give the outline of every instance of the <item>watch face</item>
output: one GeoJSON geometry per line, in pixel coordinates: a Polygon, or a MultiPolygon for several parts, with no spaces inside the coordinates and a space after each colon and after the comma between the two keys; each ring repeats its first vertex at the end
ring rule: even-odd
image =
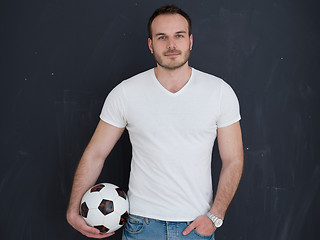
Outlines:
{"type": "Polygon", "coordinates": [[[217,219],[214,224],[216,228],[217,227],[218,228],[219,227],[223,224],[223,220],[221,219],[217,219]]]}

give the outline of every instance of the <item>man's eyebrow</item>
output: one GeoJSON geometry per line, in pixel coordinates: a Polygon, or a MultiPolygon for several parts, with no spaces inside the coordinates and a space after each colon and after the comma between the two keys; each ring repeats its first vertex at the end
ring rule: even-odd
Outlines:
{"type": "MultiPolygon", "coordinates": [[[[186,34],[188,32],[184,31],[179,31],[175,33],[177,34],[181,34],[182,33],[186,34]]],[[[154,36],[160,36],[167,35],[165,33],[158,33],[154,36]]]]}

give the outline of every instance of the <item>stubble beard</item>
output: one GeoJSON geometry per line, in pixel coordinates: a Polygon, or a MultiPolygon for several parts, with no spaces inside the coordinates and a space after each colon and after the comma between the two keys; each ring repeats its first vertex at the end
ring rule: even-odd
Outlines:
{"type": "Polygon", "coordinates": [[[190,50],[188,50],[185,52],[178,51],[174,50],[173,52],[172,50],[166,52],[161,55],[155,52],[154,53],[153,55],[155,60],[158,64],[160,66],[164,68],[164,69],[171,70],[175,70],[183,66],[188,62],[190,55],[190,50]],[[162,57],[162,55],[164,59],[166,57],[165,55],[169,53],[176,53],[183,54],[183,60],[174,64],[166,64],[162,57]]]}

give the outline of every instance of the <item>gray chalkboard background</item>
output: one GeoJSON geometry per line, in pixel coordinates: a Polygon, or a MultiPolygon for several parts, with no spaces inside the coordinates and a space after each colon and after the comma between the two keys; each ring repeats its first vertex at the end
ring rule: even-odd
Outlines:
{"type": "MultiPolygon", "coordinates": [[[[75,167],[99,120],[99,114],[106,95],[118,82],[156,65],[148,50],[146,24],[154,9],[168,2],[144,0],[131,1],[91,0],[2,0],[1,5],[1,58],[0,191],[0,238],[4,240],[58,240],[87,239],[67,224],[65,214],[75,167]]],[[[320,228],[320,161],[319,116],[320,37],[319,2],[310,0],[181,0],[172,1],[190,14],[194,24],[194,46],[189,65],[222,78],[234,88],[241,104],[242,124],[245,153],[245,163],[244,174],[237,194],[227,214],[224,226],[216,232],[216,240],[319,240],[320,228]]],[[[131,149],[126,132],[108,159],[99,181],[112,182],[127,190],[131,149]]],[[[216,185],[220,166],[218,154],[213,153],[214,184],[216,185]]],[[[121,239],[120,231],[109,239],[121,239]]]]}

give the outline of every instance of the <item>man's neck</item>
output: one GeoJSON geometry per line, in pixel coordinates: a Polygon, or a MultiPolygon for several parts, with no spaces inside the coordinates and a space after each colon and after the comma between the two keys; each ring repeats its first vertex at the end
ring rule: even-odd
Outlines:
{"type": "Polygon", "coordinates": [[[187,62],[185,65],[177,69],[173,70],[169,70],[162,67],[158,65],[155,69],[155,74],[157,79],[164,88],[173,93],[177,92],[183,88],[189,80],[192,72],[192,69],[188,66],[187,62]]]}

